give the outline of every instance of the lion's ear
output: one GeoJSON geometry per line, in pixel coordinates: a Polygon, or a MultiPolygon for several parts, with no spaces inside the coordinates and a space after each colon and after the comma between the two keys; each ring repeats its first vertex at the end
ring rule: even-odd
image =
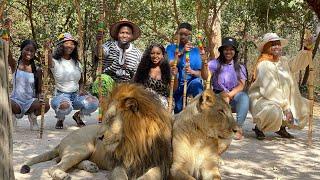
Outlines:
{"type": "Polygon", "coordinates": [[[138,103],[136,99],[134,98],[129,98],[125,99],[125,105],[126,109],[129,109],[133,111],[133,112],[137,112],[138,110],[138,103]]]}
{"type": "Polygon", "coordinates": [[[199,100],[199,104],[201,109],[205,109],[210,107],[214,105],[216,100],[216,98],[213,92],[211,91],[213,90],[205,90],[202,94],[199,100]]]}

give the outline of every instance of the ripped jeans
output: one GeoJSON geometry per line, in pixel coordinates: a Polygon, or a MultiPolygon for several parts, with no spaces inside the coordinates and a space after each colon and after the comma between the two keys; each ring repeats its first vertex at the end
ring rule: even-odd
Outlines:
{"type": "Polygon", "coordinates": [[[99,105],[99,102],[97,98],[89,94],[80,96],[77,92],[67,93],[56,90],[55,95],[51,101],[51,107],[55,110],[56,118],[60,120],[64,120],[66,115],[70,114],[72,110],[80,110],[80,115],[89,115],[97,109],[99,105]],[[69,104],[69,108],[65,109],[61,109],[60,107],[63,102],[67,102],[69,104]],[[86,100],[89,98],[93,100],[90,101],[86,100]]]}

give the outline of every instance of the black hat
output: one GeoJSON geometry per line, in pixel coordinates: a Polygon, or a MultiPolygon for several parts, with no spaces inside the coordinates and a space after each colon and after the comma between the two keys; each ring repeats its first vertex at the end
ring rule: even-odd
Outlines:
{"type": "Polygon", "coordinates": [[[225,37],[222,41],[222,45],[218,48],[219,52],[222,52],[224,47],[227,46],[232,46],[236,52],[237,50],[238,52],[237,48],[238,44],[235,38],[229,37],[225,37]]]}

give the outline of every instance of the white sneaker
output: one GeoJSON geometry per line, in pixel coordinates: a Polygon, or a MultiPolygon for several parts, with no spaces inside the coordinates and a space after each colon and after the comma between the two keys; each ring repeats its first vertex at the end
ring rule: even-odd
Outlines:
{"type": "Polygon", "coordinates": [[[39,127],[37,121],[37,117],[34,113],[30,113],[29,115],[28,113],[28,119],[30,123],[30,130],[34,131],[38,131],[39,129],[39,127]]]}

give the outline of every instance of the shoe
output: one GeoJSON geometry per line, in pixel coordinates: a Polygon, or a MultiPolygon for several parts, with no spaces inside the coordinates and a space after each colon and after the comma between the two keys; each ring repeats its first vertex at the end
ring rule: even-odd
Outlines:
{"type": "Polygon", "coordinates": [[[76,112],[73,116],[73,118],[76,122],[78,127],[82,127],[86,125],[85,124],[81,119],[80,115],[80,111],[76,112]]]}
{"type": "Polygon", "coordinates": [[[30,113],[29,115],[28,113],[28,119],[30,123],[30,130],[34,131],[38,131],[39,129],[39,127],[37,121],[37,117],[34,113],[30,113]]]}
{"type": "Polygon", "coordinates": [[[56,124],[55,127],[57,129],[63,129],[63,121],[65,120],[61,119],[58,119],[56,124]]]}
{"type": "Polygon", "coordinates": [[[255,133],[256,134],[256,138],[259,140],[264,140],[266,138],[263,132],[258,129],[256,125],[254,129],[252,129],[255,133]]]}
{"type": "Polygon", "coordinates": [[[290,133],[286,131],[286,127],[285,126],[281,126],[280,130],[276,132],[275,133],[279,135],[283,138],[287,138],[290,139],[294,138],[294,136],[290,134],[290,133]]]}

